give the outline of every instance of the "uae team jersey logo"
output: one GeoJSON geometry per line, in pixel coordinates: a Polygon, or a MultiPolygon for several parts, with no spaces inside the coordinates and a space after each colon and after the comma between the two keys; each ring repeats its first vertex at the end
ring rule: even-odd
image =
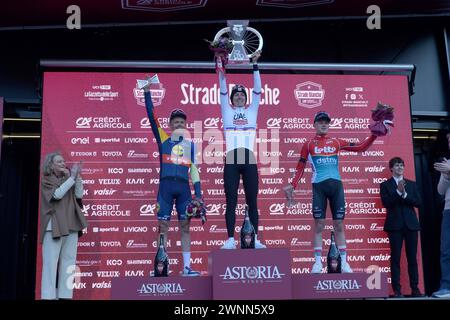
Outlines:
{"type": "Polygon", "coordinates": [[[309,81],[298,84],[294,91],[295,97],[298,101],[298,105],[303,107],[310,108],[320,107],[325,96],[325,91],[322,87],[322,85],[309,81]]]}
{"type": "MultiPolygon", "coordinates": [[[[154,106],[158,106],[161,105],[164,98],[166,89],[164,88],[163,83],[159,82],[157,83],[151,83],[149,88],[151,93],[152,101],[154,106]]],[[[141,88],[140,90],[137,83],[134,89],[133,87],[133,93],[138,105],[143,106],[145,106],[145,103],[144,92],[141,88]]]]}
{"type": "Polygon", "coordinates": [[[248,120],[245,113],[241,112],[236,112],[233,117],[233,124],[239,126],[246,125],[248,124],[248,120]]]}
{"type": "Polygon", "coordinates": [[[165,0],[122,0],[122,8],[125,9],[147,11],[163,12],[166,11],[177,11],[196,8],[200,8],[205,6],[208,0],[173,0],[169,1],[165,0]]]}

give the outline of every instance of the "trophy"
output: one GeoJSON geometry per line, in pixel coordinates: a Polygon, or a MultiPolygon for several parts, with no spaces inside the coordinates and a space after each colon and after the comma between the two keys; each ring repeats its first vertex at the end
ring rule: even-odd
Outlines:
{"type": "Polygon", "coordinates": [[[138,89],[142,89],[146,86],[151,84],[155,84],[160,83],[159,79],[157,74],[154,75],[154,76],[149,79],[145,80],[139,80],[138,78],[137,83],[138,89]]]}
{"type": "Polygon", "coordinates": [[[228,27],[226,27],[217,32],[212,42],[206,40],[210,45],[210,49],[215,52],[216,59],[216,67],[224,72],[224,66],[229,63],[232,64],[242,64],[249,63],[251,58],[257,51],[261,51],[263,46],[263,39],[260,33],[255,29],[248,26],[249,20],[228,20],[227,23],[228,27]]]}

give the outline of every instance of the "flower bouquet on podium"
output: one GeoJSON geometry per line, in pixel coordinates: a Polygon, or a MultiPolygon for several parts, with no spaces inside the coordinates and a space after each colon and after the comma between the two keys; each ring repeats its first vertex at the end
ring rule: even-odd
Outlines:
{"type": "Polygon", "coordinates": [[[394,115],[393,111],[394,109],[392,106],[378,102],[376,108],[372,110],[372,118],[375,122],[369,125],[369,128],[374,136],[385,136],[386,134],[390,134],[391,127],[395,126],[393,123],[394,115]]]}

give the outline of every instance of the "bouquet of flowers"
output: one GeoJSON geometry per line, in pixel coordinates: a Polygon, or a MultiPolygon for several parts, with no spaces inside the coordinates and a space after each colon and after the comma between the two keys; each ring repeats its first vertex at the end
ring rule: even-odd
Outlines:
{"type": "Polygon", "coordinates": [[[228,63],[228,55],[232,52],[233,48],[233,45],[229,38],[225,37],[222,37],[215,41],[210,41],[205,39],[205,41],[209,43],[209,48],[215,53],[216,70],[219,71],[219,70],[225,73],[225,68],[224,68],[228,63]]]}
{"type": "Polygon", "coordinates": [[[206,207],[204,203],[201,199],[193,199],[188,205],[186,208],[186,215],[190,218],[194,217],[195,218],[200,218],[202,221],[202,225],[207,221],[206,216],[206,211],[207,213],[206,207]]]}
{"type": "Polygon", "coordinates": [[[378,102],[376,108],[372,110],[372,118],[375,122],[369,125],[369,127],[372,133],[377,136],[385,136],[386,134],[390,134],[390,130],[393,125],[394,114],[393,112],[394,108],[392,106],[378,102]]]}

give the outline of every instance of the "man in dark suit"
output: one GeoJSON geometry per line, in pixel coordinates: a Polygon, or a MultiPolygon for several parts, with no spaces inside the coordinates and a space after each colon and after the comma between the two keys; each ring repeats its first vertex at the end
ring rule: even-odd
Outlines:
{"type": "Polygon", "coordinates": [[[389,167],[392,173],[392,178],[380,184],[380,192],[382,203],[387,210],[387,214],[384,226],[384,230],[388,233],[389,237],[391,252],[391,271],[392,287],[394,291],[394,297],[402,297],[400,282],[400,261],[403,242],[404,240],[408,265],[408,271],[412,297],[418,297],[423,296],[418,287],[418,266],[416,256],[417,252],[419,224],[414,207],[420,207],[421,201],[416,185],[414,181],[404,179],[403,175],[404,171],[404,161],[398,157],[394,157],[389,162],[389,167]]]}

